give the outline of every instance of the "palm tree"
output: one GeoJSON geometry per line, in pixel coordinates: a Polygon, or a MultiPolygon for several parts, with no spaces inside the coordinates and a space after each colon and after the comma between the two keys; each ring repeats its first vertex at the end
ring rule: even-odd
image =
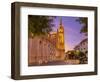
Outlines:
{"type": "Polygon", "coordinates": [[[80,17],[77,19],[75,20],[77,21],[81,24],[83,24],[83,26],[80,31],[80,33],[85,33],[87,36],[88,30],[88,22],[87,18],[83,17],[85,18],[82,17],[80,17]]]}
{"type": "Polygon", "coordinates": [[[28,29],[29,37],[39,36],[40,35],[45,35],[51,31],[52,31],[52,26],[54,26],[53,21],[54,17],[50,16],[52,17],[46,16],[39,16],[29,15],[28,18],[28,29]]]}

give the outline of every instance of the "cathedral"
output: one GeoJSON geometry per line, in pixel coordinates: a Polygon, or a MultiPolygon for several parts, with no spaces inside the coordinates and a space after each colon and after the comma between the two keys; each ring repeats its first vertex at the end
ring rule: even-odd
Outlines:
{"type": "Polygon", "coordinates": [[[56,55],[58,59],[63,60],[65,56],[64,57],[65,52],[65,48],[64,37],[64,28],[62,22],[62,18],[60,18],[60,21],[59,26],[57,30],[57,32],[52,32],[49,34],[49,38],[52,43],[52,44],[56,46],[57,51],[56,55]]]}
{"type": "Polygon", "coordinates": [[[29,49],[28,47],[29,50],[28,51],[28,64],[29,66],[34,65],[39,65],[45,63],[59,61],[63,61],[65,58],[65,49],[64,34],[64,28],[62,22],[62,18],[60,18],[60,21],[59,26],[56,32],[50,32],[48,35],[48,36],[37,37],[33,38],[29,38],[28,45],[29,49]]]}

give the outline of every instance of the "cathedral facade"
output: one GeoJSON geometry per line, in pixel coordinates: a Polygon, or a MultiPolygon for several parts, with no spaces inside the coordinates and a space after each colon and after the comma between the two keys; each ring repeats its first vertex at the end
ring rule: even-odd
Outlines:
{"type": "Polygon", "coordinates": [[[31,38],[29,38],[28,45],[28,50],[29,48],[28,53],[28,64],[29,66],[37,64],[41,65],[39,64],[55,61],[63,61],[65,57],[65,49],[64,34],[64,28],[62,23],[62,19],[60,19],[60,23],[58,28],[56,32],[51,32],[46,36],[31,38]]]}
{"type": "Polygon", "coordinates": [[[57,50],[56,55],[57,59],[62,60],[64,60],[65,55],[64,57],[65,51],[65,47],[64,34],[64,28],[62,23],[62,19],[60,19],[60,23],[58,28],[57,31],[58,32],[52,32],[49,36],[50,41],[55,45],[57,50]]]}

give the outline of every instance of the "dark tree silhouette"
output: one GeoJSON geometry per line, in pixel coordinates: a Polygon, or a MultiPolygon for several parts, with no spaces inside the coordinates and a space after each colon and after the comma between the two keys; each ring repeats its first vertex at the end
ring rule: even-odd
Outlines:
{"type": "Polygon", "coordinates": [[[88,30],[88,19],[84,17],[83,19],[83,17],[79,17],[76,21],[77,21],[81,24],[83,24],[83,26],[81,30],[80,29],[80,33],[84,33],[87,34],[88,30]]]}
{"type": "Polygon", "coordinates": [[[53,21],[53,19],[56,17],[52,17],[51,15],[51,17],[47,16],[39,16],[29,15],[28,18],[28,29],[29,37],[32,37],[41,35],[45,35],[51,31],[52,31],[52,27],[54,26],[53,21]]]}
{"type": "Polygon", "coordinates": [[[79,55],[80,64],[87,64],[87,58],[86,54],[85,54],[82,52],[80,52],[79,55]]]}

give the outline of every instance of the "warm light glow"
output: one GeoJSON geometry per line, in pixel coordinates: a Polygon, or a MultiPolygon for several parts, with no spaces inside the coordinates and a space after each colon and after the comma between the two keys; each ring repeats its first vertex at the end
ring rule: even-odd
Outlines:
{"type": "Polygon", "coordinates": [[[58,32],[63,32],[63,29],[61,27],[58,32]]]}

